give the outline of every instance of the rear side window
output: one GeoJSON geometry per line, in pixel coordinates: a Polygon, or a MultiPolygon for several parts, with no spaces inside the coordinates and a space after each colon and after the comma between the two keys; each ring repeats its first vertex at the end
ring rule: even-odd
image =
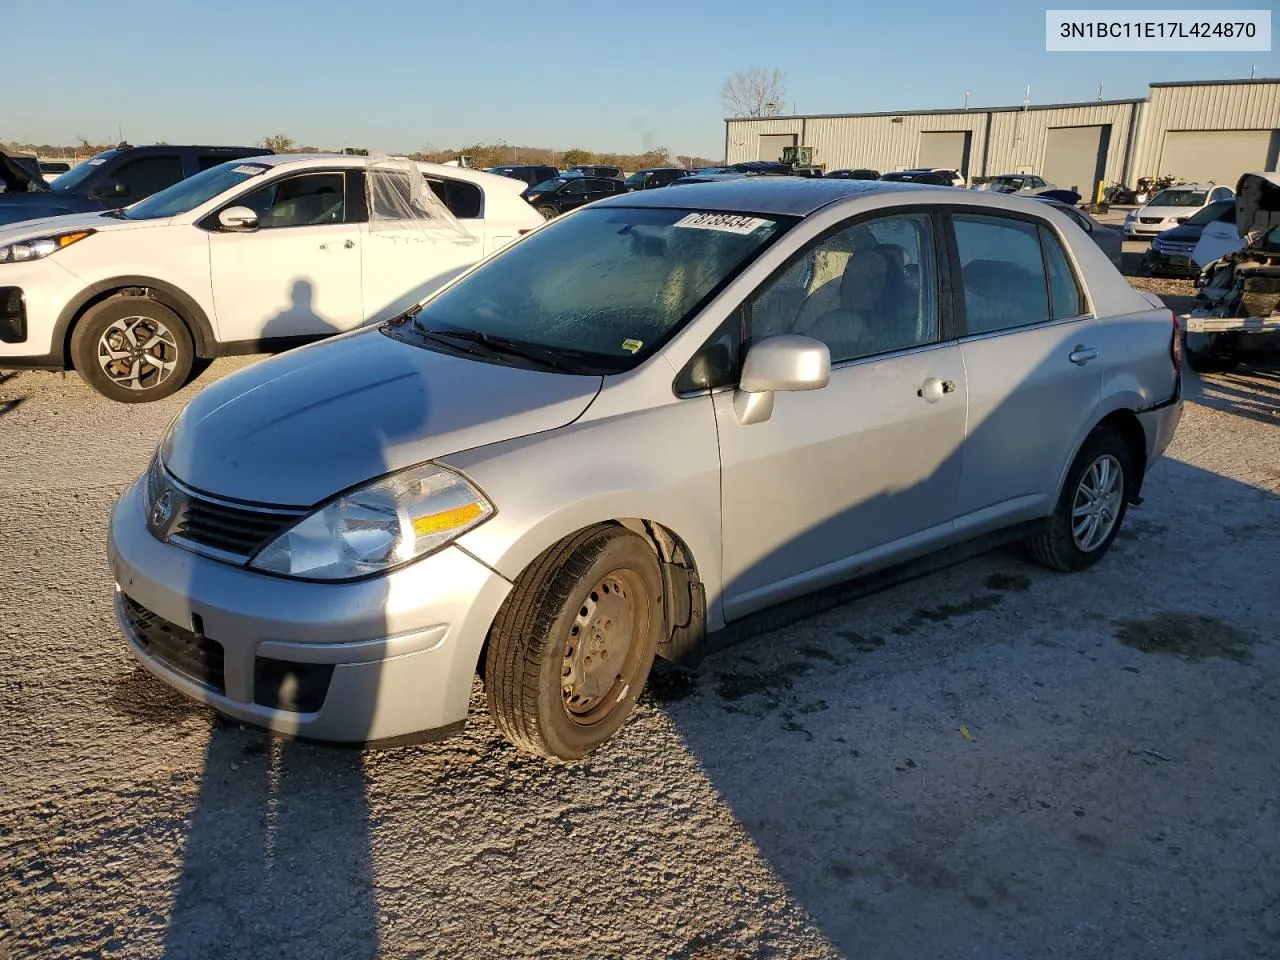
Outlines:
{"type": "Polygon", "coordinates": [[[155,156],[141,158],[125,163],[115,172],[113,179],[126,186],[125,196],[131,199],[142,199],[182,180],[184,176],[180,159],[175,156],[155,156]]]}
{"type": "Polygon", "coordinates": [[[476,185],[461,181],[430,178],[428,182],[434,192],[457,219],[475,219],[481,217],[482,203],[482,192],[476,185]]]}
{"type": "Polygon", "coordinates": [[[1037,228],[1029,223],[996,217],[957,215],[953,220],[963,284],[967,334],[987,333],[1044,322],[1049,319],[1049,301],[1044,262],[1037,228]]]}
{"type": "Polygon", "coordinates": [[[1049,283],[1051,318],[1056,320],[1082,316],[1088,312],[1086,302],[1076,277],[1057,238],[1042,226],[1039,231],[1043,248],[1049,283]]]}

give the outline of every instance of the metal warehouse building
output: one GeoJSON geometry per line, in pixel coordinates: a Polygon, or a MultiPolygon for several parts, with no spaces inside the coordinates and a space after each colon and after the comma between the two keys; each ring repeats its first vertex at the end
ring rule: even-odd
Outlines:
{"type": "Polygon", "coordinates": [[[781,158],[785,146],[812,147],[812,163],[827,169],[870,167],[882,172],[924,166],[955,168],[967,178],[1018,172],[1038,174],[1060,187],[1073,187],[1090,196],[1098,181],[1134,184],[1139,177],[1168,174],[1191,181],[1210,181],[1234,187],[1241,172],[1276,169],[1280,145],[1280,79],[1152,83],[1149,98],[1046,105],[862,114],[780,116],[726,119],[726,162],[781,158]]]}

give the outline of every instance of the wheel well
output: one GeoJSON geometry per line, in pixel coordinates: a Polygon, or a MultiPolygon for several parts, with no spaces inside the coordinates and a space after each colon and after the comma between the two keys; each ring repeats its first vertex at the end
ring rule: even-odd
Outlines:
{"type": "Polygon", "coordinates": [[[1124,440],[1130,451],[1133,470],[1131,488],[1129,492],[1130,502],[1137,503],[1146,471],[1146,437],[1144,429],[1135,414],[1128,410],[1118,410],[1109,414],[1100,421],[1096,427],[1110,429],[1116,433],[1124,440]]]}
{"type": "Polygon", "coordinates": [[[194,343],[196,355],[200,357],[207,356],[208,347],[205,330],[197,318],[193,317],[189,308],[181,299],[163,288],[144,284],[124,283],[97,290],[75,308],[71,314],[61,339],[61,347],[65,369],[74,369],[74,362],[71,353],[71,341],[76,327],[90,309],[107,300],[125,297],[135,297],[153,300],[173,311],[186,325],[194,343]]]}
{"type": "MultiPolygon", "coordinates": [[[[644,518],[627,517],[608,520],[601,523],[621,526],[643,538],[654,550],[658,557],[662,573],[664,610],[667,626],[665,639],[659,644],[658,656],[673,662],[688,663],[696,661],[705,629],[705,595],[692,552],[683,539],[668,527],[644,518]]],[[[489,640],[487,635],[477,658],[476,673],[483,680],[489,640]]],[[[557,543],[578,535],[585,527],[569,533],[557,543]]]]}

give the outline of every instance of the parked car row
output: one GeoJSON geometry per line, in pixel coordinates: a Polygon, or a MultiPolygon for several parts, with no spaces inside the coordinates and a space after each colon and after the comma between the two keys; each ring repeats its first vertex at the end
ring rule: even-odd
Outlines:
{"type": "MultiPolygon", "coordinates": [[[[613,195],[532,230],[385,322],[245,367],[196,394],[166,432],[148,467],[114,505],[107,539],[117,619],[131,653],[161,681],[237,720],[292,736],[361,744],[444,737],[464,725],[477,673],[496,728],[528,754],[574,761],[606,743],[634,711],[655,659],[695,661],[712,635],[801,596],[971,541],[1022,541],[1033,560],[1060,571],[1084,570],[1107,554],[1182,416],[1179,338],[1168,308],[1130,286],[1059,204],[906,183],[861,184],[711,173],[736,178],[613,195]]],[[[305,246],[333,265],[365,237],[358,192],[284,191],[288,177],[320,177],[348,191],[363,170],[356,158],[262,158],[220,167],[118,215],[37,228],[57,235],[26,243],[53,264],[147,233],[145,265],[227,254],[240,269],[281,253],[255,246],[281,195],[304,201],[305,246]],[[259,231],[240,234],[248,207],[259,210],[259,231]],[[237,181],[219,193],[210,178],[237,181]]],[[[86,344],[87,360],[133,363],[165,334],[136,320],[151,298],[130,292],[86,344]]],[[[485,217],[509,200],[537,220],[513,180],[450,169],[450,181],[479,191],[485,217]]],[[[239,280],[224,289],[242,311],[269,299],[267,287],[239,280]]],[[[396,263],[406,286],[423,275],[415,259],[396,263]]],[[[0,276],[39,265],[0,262],[0,276]]],[[[424,168],[433,185],[451,168],[424,168]]]]}

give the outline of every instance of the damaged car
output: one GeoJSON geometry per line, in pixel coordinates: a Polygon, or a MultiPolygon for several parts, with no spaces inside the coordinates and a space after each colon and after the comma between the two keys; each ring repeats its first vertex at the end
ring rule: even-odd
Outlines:
{"type": "Polygon", "coordinates": [[[1234,222],[1206,224],[1192,259],[1206,265],[1197,280],[1198,304],[1183,320],[1188,365],[1199,371],[1234,369],[1246,353],[1280,350],[1280,174],[1273,172],[1244,174],[1238,183],[1234,222]]]}

